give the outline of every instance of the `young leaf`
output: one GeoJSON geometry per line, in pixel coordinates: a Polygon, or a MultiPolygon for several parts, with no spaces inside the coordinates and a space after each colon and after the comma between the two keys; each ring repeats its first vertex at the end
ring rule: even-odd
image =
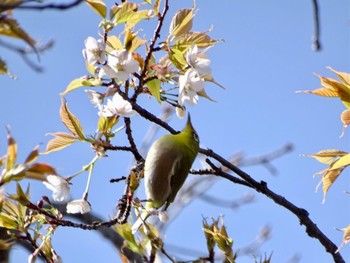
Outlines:
{"type": "Polygon", "coordinates": [[[184,57],[184,55],[183,51],[180,50],[175,47],[174,47],[170,49],[168,55],[170,60],[174,66],[180,70],[183,70],[187,65],[187,63],[184,57]]]}
{"type": "Polygon", "coordinates": [[[348,87],[345,85],[331,78],[328,78],[320,76],[318,77],[321,79],[321,83],[323,87],[335,90],[337,94],[337,97],[339,97],[343,103],[347,108],[350,108],[350,95],[349,97],[350,91],[350,87],[348,87]]]}
{"type": "Polygon", "coordinates": [[[17,156],[17,145],[14,139],[11,135],[9,131],[8,130],[7,141],[8,139],[8,144],[6,162],[6,170],[8,171],[13,168],[16,162],[17,156]]]}
{"type": "Polygon", "coordinates": [[[330,97],[334,98],[338,97],[338,95],[337,91],[332,88],[317,88],[319,89],[311,90],[305,90],[297,91],[297,93],[306,93],[321,96],[326,97],[330,97]]]}
{"type": "Polygon", "coordinates": [[[56,133],[53,133],[49,134],[56,137],[52,139],[48,142],[48,143],[44,152],[41,152],[41,154],[46,154],[63,149],[64,148],[77,141],[78,141],[78,137],[75,136],[71,134],[60,132],[56,133]]]}
{"type": "Polygon", "coordinates": [[[160,105],[161,102],[160,97],[161,81],[158,79],[156,78],[152,80],[147,82],[147,84],[148,88],[151,93],[157,100],[160,105]]]}
{"type": "Polygon", "coordinates": [[[190,32],[186,34],[185,34],[178,38],[178,39],[175,44],[179,50],[186,50],[193,45],[197,45],[200,48],[204,48],[209,47],[215,44],[221,40],[217,40],[213,39],[205,33],[199,32],[190,32]]]}
{"type": "Polygon", "coordinates": [[[316,159],[318,161],[322,163],[330,165],[330,164],[334,163],[334,161],[340,157],[348,154],[347,152],[338,150],[322,150],[315,154],[306,154],[302,156],[312,157],[316,159]]]}
{"type": "Polygon", "coordinates": [[[323,199],[323,203],[325,202],[326,196],[327,193],[329,189],[341,173],[344,170],[342,169],[333,170],[327,169],[325,173],[322,177],[321,183],[322,181],[323,186],[322,188],[324,197],[323,199]]]}
{"type": "Polygon", "coordinates": [[[174,16],[171,22],[169,31],[170,35],[174,36],[174,38],[177,38],[187,33],[191,30],[193,21],[194,14],[193,13],[193,9],[182,9],[177,12],[174,16]]]}
{"type": "Polygon", "coordinates": [[[70,112],[67,106],[67,103],[63,100],[62,99],[62,104],[60,110],[60,114],[61,120],[68,130],[72,132],[72,134],[78,137],[82,140],[85,140],[85,136],[81,125],[77,117],[70,112]]]}
{"type": "Polygon", "coordinates": [[[26,172],[26,178],[30,178],[44,181],[46,177],[44,176],[47,175],[53,175],[57,174],[55,169],[51,166],[45,163],[36,163],[32,165],[31,165],[26,172]]]}
{"type": "Polygon", "coordinates": [[[344,232],[343,237],[343,239],[341,244],[335,252],[336,253],[338,253],[343,246],[350,242],[350,225],[348,225],[348,226],[342,229],[340,229],[344,232]]]}
{"type": "Polygon", "coordinates": [[[40,145],[36,146],[33,150],[28,156],[25,161],[25,164],[29,164],[33,162],[37,159],[39,155],[39,151],[38,150],[39,146],[40,145]]]}
{"type": "Polygon", "coordinates": [[[346,109],[348,110],[343,111],[341,115],[341,120],[343,123],[343,128],[342,133],[340,137],[342,137],[345,133],[345,129],[349,126],[350,122],[350,109],[346,109]]]}
{"type": "Polygon", "coordinates": [[[114,25],[117,25],[128,21],[137,11],[140,5],[139,5],[135,3],[127,2],[125,2],[118,6],[114,6],[111,10],[110,14],[110,18],[111,20],[114,19],[114,25]]]}
{"type": "Polygon", "coordinates": [[[84,86],[93,87],[101,86],[102,82],[101,79],[92,77],[85,78],[87,77],[82,77],[80,78],[74,79],[74,80],[70,82],[65,91],[60,94],[62,96],[64,96],[70,92],[76,89],[84,86]]]}
{"type": "Polygon", "coordinates": [[[98,14],[103,18],[106,18],[107,8],[105,4],[105,3],[100,0],[86,0],[86,3],[98,14]]]}
{"type": "Polygon", "coordinates": [[[342,169],[343,169],[348,166],[350,165],[350,153],[347,154],[341,157],[337,160],[330,166],[330,170],[336,170],[341,168],[342,169]]]}
{"type": "Polygon", "coordinates": [[[346,85],[350,88],[350,74],[345,72],[339,72],[330,67],[326,67],[330,70],[335,73],[341,82],[346,85]]]}
{"type": "Polygon", "coordinates": [[[7,74],[9,73],[8,70],[7,66],[5,62],[5,61],[0,58],[0,74],[7,74]]]}
{"type": "Polygon", "coordinates": [[[30,37],[19,25],[16,20],[7,16],[4,16],[0,21],[0,35],[5,35],[7,36],[21,39],[27,43],[31,48],[35,50],[35,44],[36,44],[35,40],[30,37]]]}
{"type": "Polygon", "coordinates": [[[107,41],[107,47],[111,47],[113,49],[111,50],[109,51],[115,50],[119,50],[123,49],[123,46],[119,38],[113,35],[112,36],[108,36],[107,41]]]}

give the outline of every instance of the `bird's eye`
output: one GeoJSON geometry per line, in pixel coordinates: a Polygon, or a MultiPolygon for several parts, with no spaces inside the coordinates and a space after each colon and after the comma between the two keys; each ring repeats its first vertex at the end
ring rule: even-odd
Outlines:
{"type": "Polygon", "coordinates": [[[199,137],[197,133],[195,132],[193,132],[193,137],[196,142],[199,142],[199,137]]]}

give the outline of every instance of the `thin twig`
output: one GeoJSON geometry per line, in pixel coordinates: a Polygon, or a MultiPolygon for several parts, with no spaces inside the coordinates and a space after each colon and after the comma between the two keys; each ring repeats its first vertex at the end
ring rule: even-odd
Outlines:
{"type": "Polygon", "coordinates": [[[169,9],[168,0],[165,0],[164,4],[164,8],[162,13],[159,17],[158,25],[157,26],[154,32],[154,33],[151,44],[150,45],[149,50],[146,56],[144,63],[143,69],[140,75],[138,88],[136,89],[134,94],[131,99],[131,101],[136,102],[137,96],[139,95],[143,88],[144,83],[145,83],[144,79],[145,79],[149,64],[151,58],[154,51],[154,48],[156,43],[160,36],[160,32],[163,26],[163,23],[166,15],[169,9]]]}
{"type": "Polygon", "coordinates": [[[320,51],[322,47],[321,48],[320,37],[320,25],[319,12],[319,8],[317,0],[312,0],[313,8],[314,27],[314,34],[312,37],[312,41],[313,41],[312,45],[312,49],[315,51],[320,51]]]}
{"type": "Polygon", "coordinates": [[[127,135],[128,140],[130,144],[130,147],[131,151],[135,158],[137,162],[143,162],[144,160],[142,156],[140,154],[138,150],[132,135],[131,124],[130,118],[124,118],[125,126],[126,127],[125,131],[127,135]]]}

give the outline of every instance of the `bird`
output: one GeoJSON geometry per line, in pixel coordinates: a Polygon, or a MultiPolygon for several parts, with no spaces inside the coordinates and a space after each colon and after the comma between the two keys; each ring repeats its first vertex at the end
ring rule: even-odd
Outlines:
{"type": "Polygon", "coordinates": [[[188,115],[187,123],[183,130],[176,134],[168,134],[161,137],[153,143],[148,152],[145,160],[144,169],[144,185],[146,197],[146,209],[139,217],[132,227],[132,233],[136,232],[151,214],[149,210],[158,209],[164,206],[164,212],[174,200],[178,192],[184,183],[186,179],[199,150],[199,138],[197,133],[192,125],[190,115],[188,115]]]}

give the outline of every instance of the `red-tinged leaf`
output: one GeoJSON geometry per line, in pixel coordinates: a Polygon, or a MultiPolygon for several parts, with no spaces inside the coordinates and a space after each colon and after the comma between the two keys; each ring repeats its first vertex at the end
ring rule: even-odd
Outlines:
{"type": "Polygon", "coordinates": [[[339,72],[330,67],[326,67],[330,70],[335,73],[341,82],[349,87],[350,90],[350,74],[345,72],[339,72]]]}
{"type": "Polygon", "coordinates": [[[85,140],[85,136],[81,125],[77,117],[69,111],[67,104],[65,101],[62,101],[62,104],[60,110],[60,114],[61,120],[68,130],[72,132],[72,134],[79,137],[79,139],[84,140],[85,140]]]}
{"type": "Polygon", "coordinates": [[[174,16],[172,20],[170,25],[169,32],[175,38],[177,38],[189,32],[192,28],[194,14],[193,13],[193,9],[182,9],[177,12],[174,16]]]}
{"type": "Polygon", "coordinates": [[[105,4],[105,3],[100,0],[86,0],[86,3],[98,14],[103,18],[106,18],[107,8],[105,4]]]}
{"type": "Polygon", "coordinates": [[[63,149],[64,148],[79,140],[78,137],[75,136],[70,134],[64,133],[52,133],[54,134],[49,134],[55,136],[55,138],[51,139],[48,143],[44,152],[41,152],[41,154],[46,154],[63,149]]]}
{"type": "Polygon", "coordinates": [[[13,168],[16,162],[17,156],[17,145],[15,141],[11,135],[9,131],[8,130],[7,141],[8,139],[8,144],[6,162],[6,170],[8,171],[13,168]]]}
{"type": "Polygon", "coordinates": [[[330,149],[328,150],[322,150],[315,154],[304,154],[303,156],[311,157],[322,163],[330,165],[330,164],[334,163],[334,161],[340,157],[341,157],[348,154],[348,152],[338,150],[330,149]]]}
{"type": "Polygon", "coordinates": [[[28,156],[25,161],[25,164],[29,164],[37,160],[37,159],[39,155],[39,150],[38,152],[39,146],[40,145],[36,146],[33,150],[28,156]]]}
{"type": "Polygon", "coordinates": [[[27,169],[27,172],[34,173],[42,175],[55,175],[57,174],[55,169],[50,165],[45,163],[36,163],[32,165],[27,169]]]}
{"type": "Polygon", "coordinates": [[[341,157],[333,163],[330,167],[331,170],[334,170],[343,169],[348,166],[350,165],[350,153],[347,154],[341,157]]]}

